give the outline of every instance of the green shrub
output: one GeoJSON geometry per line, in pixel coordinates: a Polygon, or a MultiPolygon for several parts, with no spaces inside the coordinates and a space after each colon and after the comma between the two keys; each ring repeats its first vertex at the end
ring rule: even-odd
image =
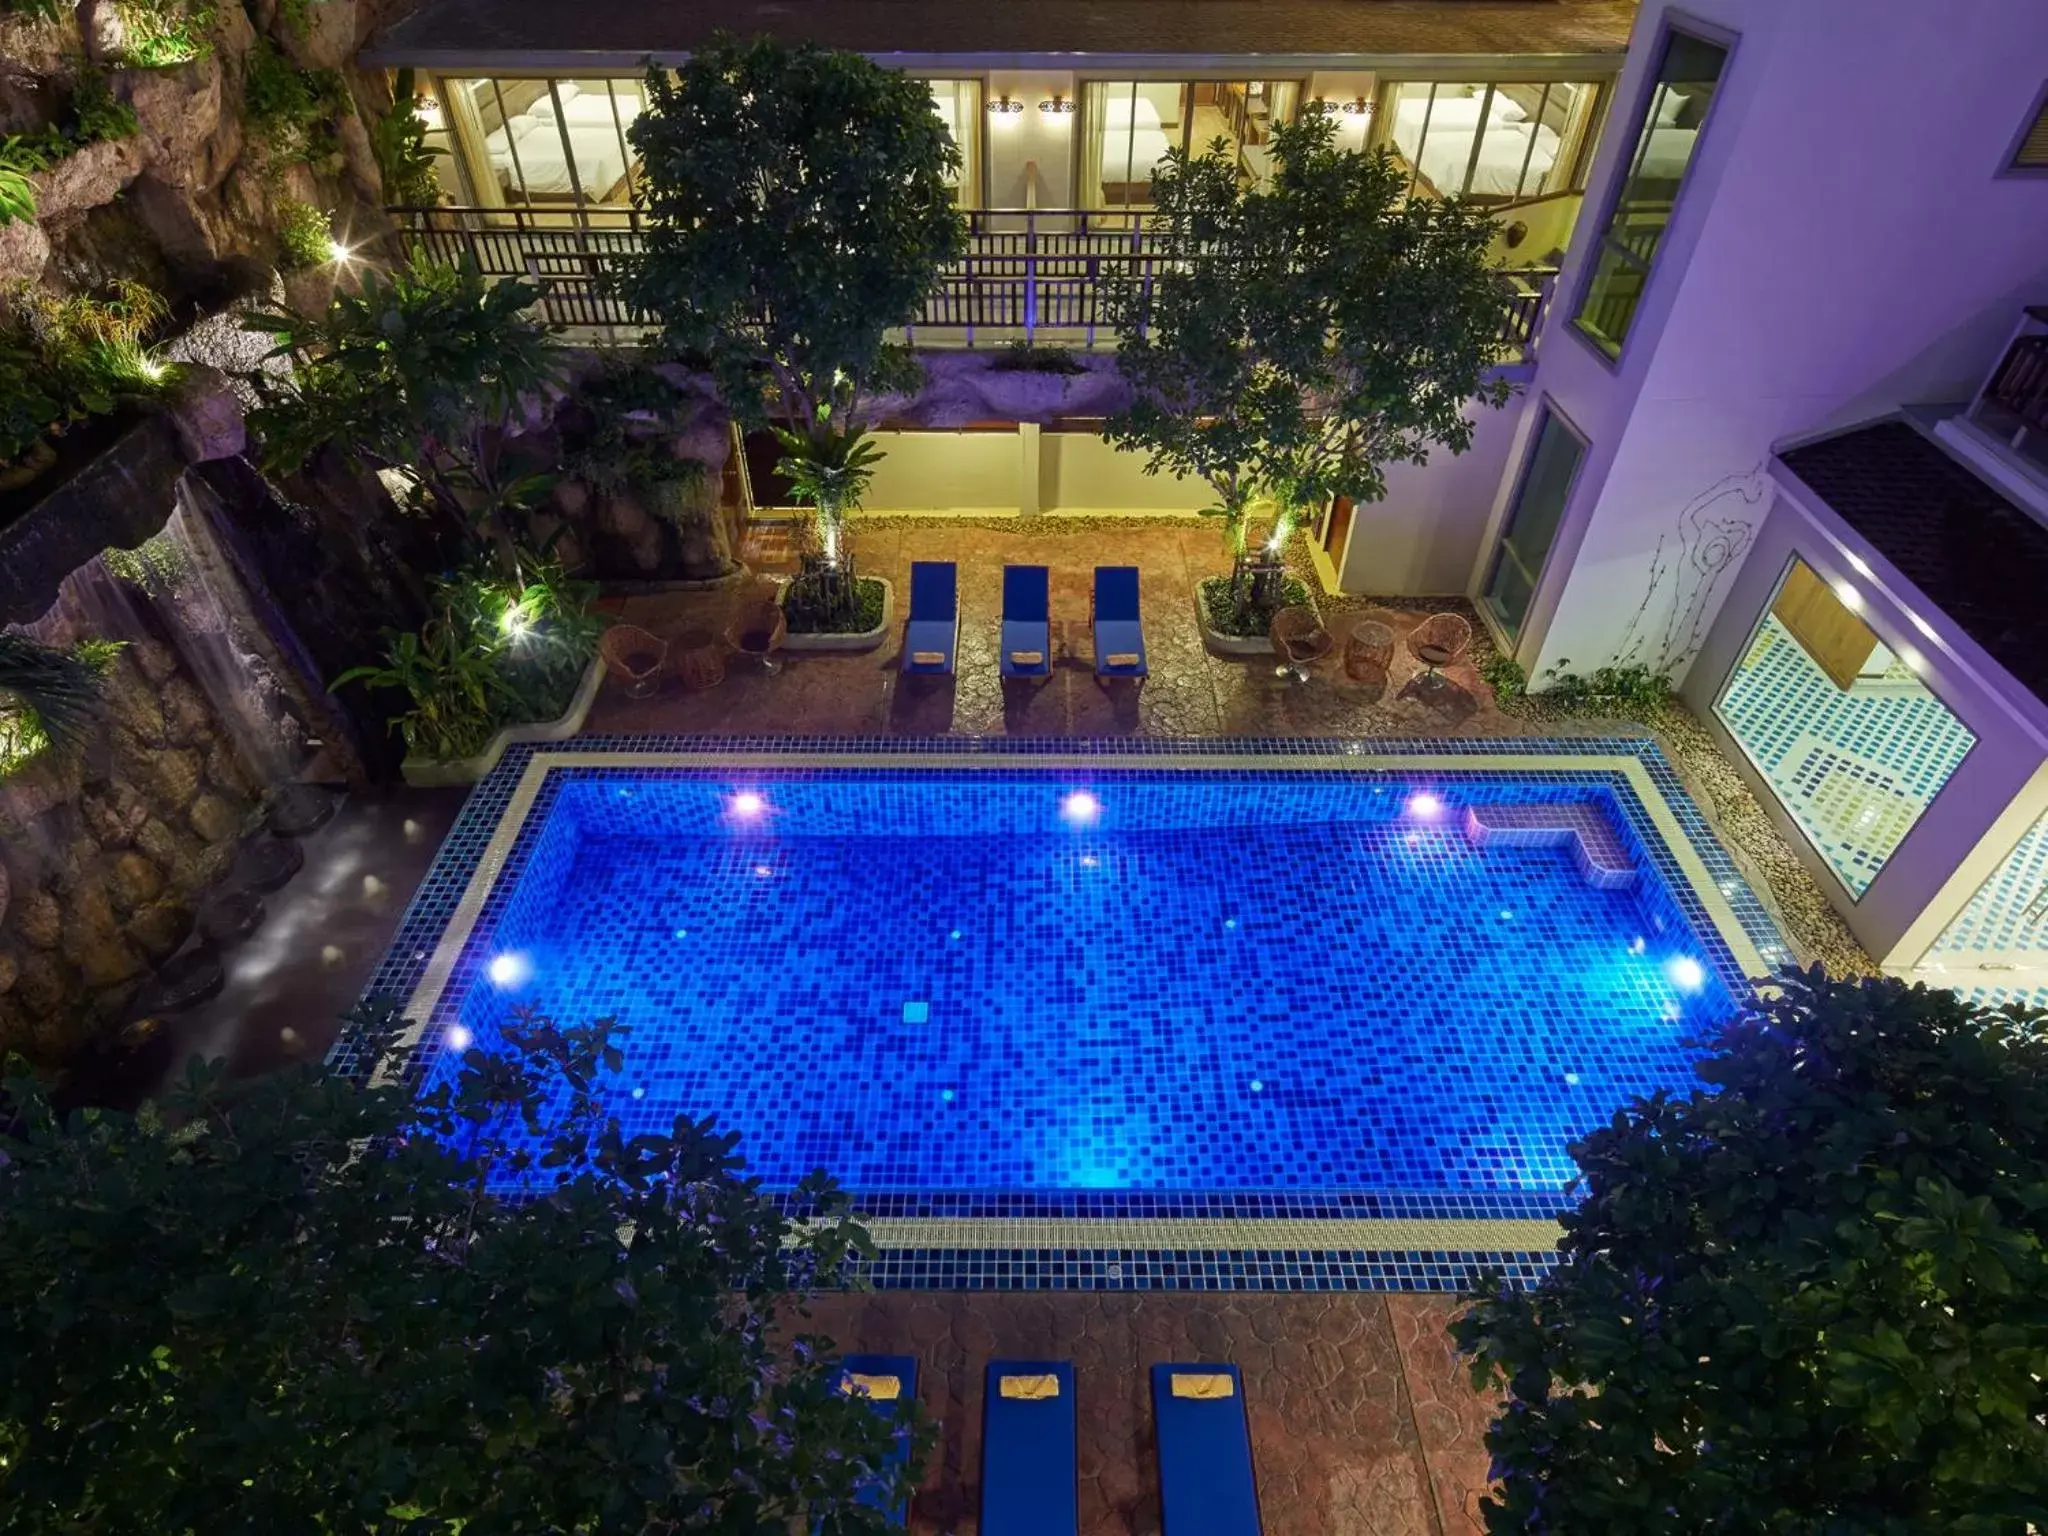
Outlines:
{"type": "Polygon", "coordinates": [[[1009,343],[997,351],[992,366],[993,370],[1075,375],[1086,372],[1083,365],[1066,349],[1036,345],[1028,341],[1019,340],[1009,343]]]}
{"type": "Polygon", "coordinates": [[[1495,654],[1483,661],[1478,668],[1480,676],[1493,692],[1497,703],[1504,706],[1520,702],[1527,693],[1527,678],[1525,669],[1511,657],[1495,654]]]}
{"type": "MultiPolygon", "coordinates": [[[[1204,611],[1210,628],[1216,633],[1235,638],[1255,638],[1267,635],[1276,608],[1247,604],[1240,612],[1232,588],[1232,579],[1228,574],[1203,579],[1199,589],[1204,611]]],[[[1281,606],[1313,605],[1309,588],[1301,578],[1289,576],[1283,580],[1281,606]]]]}
{"type": "Polygon", "coordinates": [[[369,125],[369,138],[382,180],[386,204],[401,206],[431,206],[439,200],[439,187],[435,172],[436,151],[426,144],[427,131],[415,105],[414,72],[403,68],[396,73],[392,106],[369,125]]]}
{"type": "Polygon", "coordinates": [[[100,294],[58,294],[25,281],[16,282],[7,295],[16,318],[10,344],[33,353],[44,371],[44,387],[56,395],[70,416],[108,414],[124,401],[157,396],[169,382],[170,369],[148,355],[145,340],[169,315],[164,299],[142,283],[122,278],[100,294]]]}
{"type": "Polygon", "coordinates": [[[280,263],[286,271],[306,270],[323,264],[333,259],[333,239],[330,215],[314,205],[293,198],[280,203],[278,228],[280,263]]]}
{"type": "Polygon", "coordinates": [[[139,120],[132,106],[114,96],[105,72],[89,66],[81,70],[73,90],[71,105],[73,125],[70,131],[74,143],[81,146],[87,143],[125,139],[139,133],[139,120]]]}
{"type": "Polygon", "coordinates": [[[855,577],[851,603],[817,600],[818,585],[792,581],[783,605],[789,632],[796,634],[856,634],[870,632],[881,625],[888,590],[880,579],[868,577],[855,577]]]}
{"type": "Polygon", "coordinates": [[[340,115],[354,109],[345,81],[337,70],[302,70],[293,65],[267,38],[259,37],[248,56],[244,90],[244,118],[257,141],[283,160],[326,161],[340,153],[336,124],[340,115]]]}
{"type": "Polygon", "coordinates": [[[217,12],[213,0],[117,0],[115,11],[124,28],[123,61],[137,68],[175,67],[202,58],[212,51],[211,29],[217,12]]]}
{"type": "Polygon", "coordinates": [[[34,352],[24,347],[0,345],[0,471],[16,468],[31,457],[51,429],[67,417],[64,405],[48,388],[45,371],[34,352]]]}
{"type": "Polygon", "coordinates": [[[1889,978],[1831,982],[1816,967],[1726,1025],[1698,1069],[1705,1087],[1637,1101],[1573,1147],[1584,1198],[1565,1216],[1559,1265],[1525,1293],[1488,1282],[1452,1331],[1480,1386],[1507,1392],[1487,1439],[1498,1487],[1485,1511],[1488,1531],[2007,1536],[2048,1527],[2048,1015],[2026,1007],[1980,1008],[1951,993],[1889,978]]]}
{"type": "Polygon", "coordinates": [[[521,558],[521,576],[510,582],[483,565],[437,583],[432,616],[418,633],[388,632],[385,662],[352,668],[333,680],[332,688],[357,680],[372,689],[404,691],[410,707],[393,721],[412,756],[448,761],[476,755],[502,725],[552,720],[565,713],[596,650],[604,622],[595,610],[596,586],[567,579],[554,562],[528,555],[521,558]]]}
{"type": "Polygon", "coordinates": [[[1606,665],[1583,677],[1569,671],[1569,660],[1562,658],[1544,672],[1539,697],[1545,705],[1563,712],[1598,714],[1639,714],[1653,711],[1669,700],[1672,690],[1668,676],[1641,663],[1606,665]]]}

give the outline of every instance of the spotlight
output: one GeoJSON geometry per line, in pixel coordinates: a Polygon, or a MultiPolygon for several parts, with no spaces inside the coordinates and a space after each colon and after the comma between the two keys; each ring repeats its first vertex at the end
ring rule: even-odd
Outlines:
{"type": "Polygon", "coordinates": [[[335,263],[344,265],[352,261],[354,253],[351,247],[338,240],[330,240],[329,245],[330,259],[335,263]]]}

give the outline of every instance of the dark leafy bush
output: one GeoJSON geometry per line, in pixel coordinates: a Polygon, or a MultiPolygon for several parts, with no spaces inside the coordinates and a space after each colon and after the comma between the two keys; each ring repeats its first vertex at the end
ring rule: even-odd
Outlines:
{"type": "Polygon", "coordinates": [[[1087,370],[1069,351],[1062,348],[1039,346],[1027,341],[1020,340],[1009,343],[997,351],[991,366],[998,371],[1036,372],[1063,375],[1079,375],[1087,370]]]}
{"type": "MultiPolygon", "coordinates": [[[[621,1061],[610,1022],[567,1028],[524,1010],[434,1086],[362,1086],[312,1066],[238,1082],[196,1061],[161,1109],[59,1115],[32,1081],[14,1080],[0,1180],[0,1495],[12,1533],[349,1532],[440,1536],[484,1532],[884,1532],[885,1515],[856,1501],[864,1484],[886,1504],[906,1495],[914,1472],[884,1468],[898,1436],[912,1440],[911,1468],[929,1440],[906,1403],[894,1420],[837,1390],[828,1342],[803,1334],[800,1301],[811,1286],[834,1284],[869,1246],[840,1192],[821,1176],[800,1188],[801,1223],[745,1175],[731,1136],[683,1116],[658,1133],[626,1137],[605,1110],[621,1061]]],[[[399,1022],[387,1012],[363,1015],[369,1041],[388,1043],[399,1022]]]]}
{"type": "Polygon", "coordinates": [[[1610,1532],[2014,1536],[2048,1524],[2048,1035],[2041,1010],[1977,1008],[1954,994],[1892,980],[1831,981],[1814,969],[1727,1025],[1699,1069],[1707,1087],[1638,1102],[1575,1146],[1585,1198],[1566,1218],[1561,1264],[1530,1292],[1486,1286],[1453,1332],[1479,1383],[1508,1393],[1487,1439],[1501,1485],[1486,1514],[1490,1532],[1610,1532]]]}

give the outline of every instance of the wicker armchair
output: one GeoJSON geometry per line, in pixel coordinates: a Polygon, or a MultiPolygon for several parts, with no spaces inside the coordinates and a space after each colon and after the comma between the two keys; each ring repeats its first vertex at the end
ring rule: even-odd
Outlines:
{"type": "Polygon", "coordinates": [[[1277,610],[1269,624],[1269,639],[1282,661],[1276,668],[1276,676],[1291,676],[1297,681],[1306,681],[1310,665],[1328,655],[1334,646],[1334,639],[1322,623],[1315,610],[1305,605],[1290,605],[1277,610]]]}
{"type": "Polygon", "coordinates": [[[1434,679],[1439,669],[1461,662],[1470,650],[1474,634],[1470,622],[1460,615],[1441,611],[1426,619],[1408,636],[1407,647],[1411,655],[1427,669],[1427,677],[1434,679]]]}
{"type": "Polygon", "coordinates": [[[667,662],[669,642],[638,626],[622,623],[606,628],[600,642],[599,651],[607,672],[626,685],[629,696],[639,698],[648,696],[658,688],[667,662]]]}
{"type": "Polygon", "coordinates": [[[782,606],[770,597],[750,601],[742,605],[727,630],[727,640],[734,650],[757,659],[765,672],[779,672],[782,663],[774,654],[782,645],[787,635],[787,620],[782,606]]]}

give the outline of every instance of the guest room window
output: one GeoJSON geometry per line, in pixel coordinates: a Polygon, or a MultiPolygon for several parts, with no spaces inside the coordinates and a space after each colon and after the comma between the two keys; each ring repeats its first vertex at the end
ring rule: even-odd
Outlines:
{"type": "Polygon", "coordinates": [[[1082,207],[1143,210],[1151,207],[1151,176],[1172,147],[1199,154],[1221,138],[1245,185],[1260,185],[1271,173],[1270,134],[1274,124],[1292,119],[1300,99],[1299,81],[1094,81],[1084,82],[1081,97],[1083,136],[1081,168],[1082,207]]]}
{"type": "Polygon", "coordinates": [[[637,166],[626,134],[644,106],[644,87],[639,77],[569,79],[493,78],[446,81],[445,105],[470,177],[483,205],[571,214],[580,210],[628,207],[634,191],[637,166]]]}
{"type": "Polygon", "coordinates": [[[1532,446],[1506,519],[1484,597],[1488,609],[1510,640],[1518,640],[1585,451],[1585,444],[1546,403],[1536,428],[1532,446]]]}
{"type": "Polygon", "coordinates": [[[932,96],[934,110],[959,148],[962,162],[960,169],[948,177],[958,203],[964,207],[979,206],[981,181],[980,140],[982,112],[982,94],[980,81],[965,79],[935,79],[927,81],[932,96]]]}
{"type": "Polygon", "coordinates": [[[2034,112],[2023,129],[2010,159],[2009,169],[2015,171],[2048,172],[2048,90],[2044,90],[2042,97],[2037,101],[2034,112]]]}
{"type": "Polygon", "coordinates": [[[1668,34],[1610,215],[1600,232],[1597,253],[1574,323],[1605,354],[1617,357],[1641,300],[1728,57],[1726,47],[1674,30],[1668,34]]]}
{"type": "Polygon", "coordinates": [[[1494,83],[1391,82],[1381,88],[1376,116],[1383,127],[1380,141],[1391,146],[1409,170],[1411,190],[1427,197],[1463,196],[1482,201],[1525,200],[1581,187],[1585,154],[1600,88],[1591,82],[1494,83]]]}

